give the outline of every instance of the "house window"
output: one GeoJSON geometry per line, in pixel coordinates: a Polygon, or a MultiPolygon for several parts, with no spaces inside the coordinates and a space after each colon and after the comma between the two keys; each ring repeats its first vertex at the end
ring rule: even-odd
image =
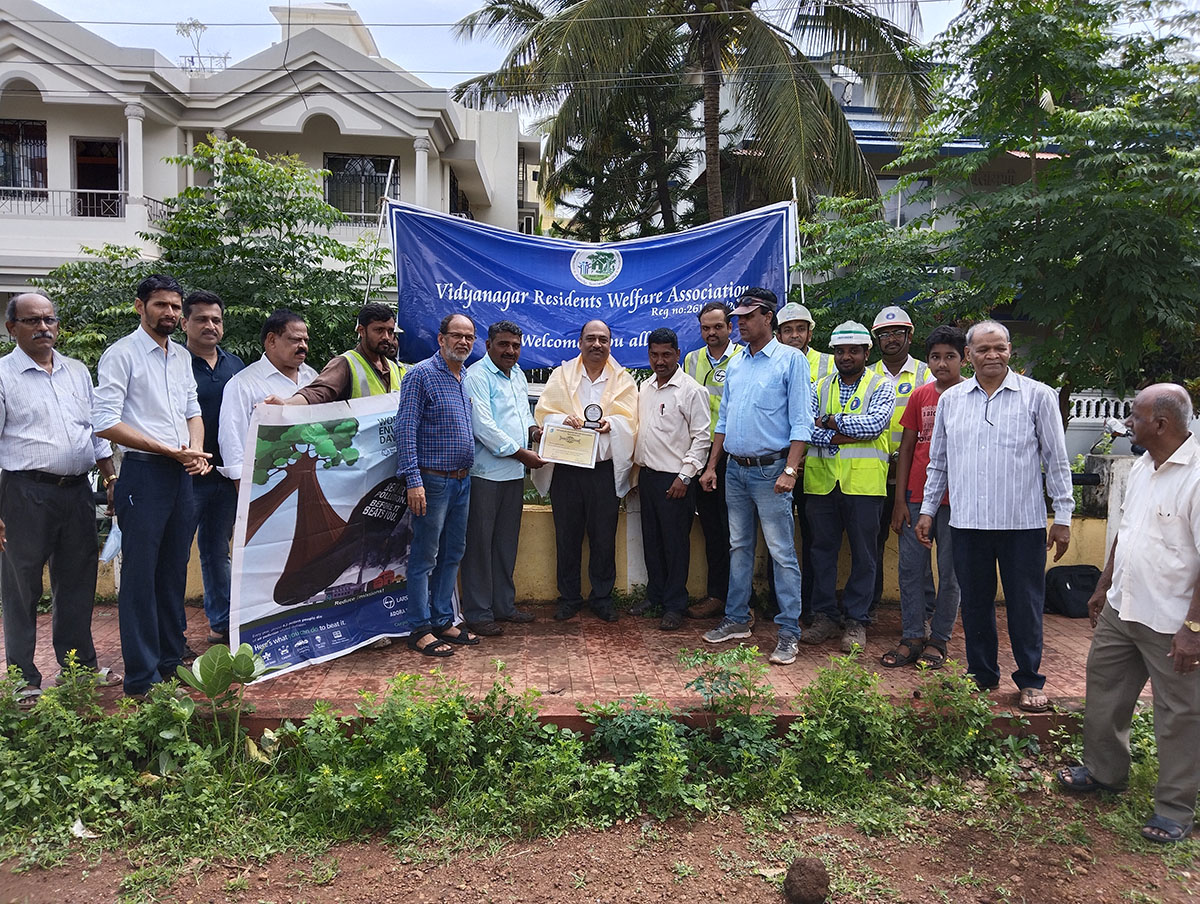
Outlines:
{"type": "Polygon", "coordinates": [[[0,187],[45,189],[47,185],[47,125],[45,121],[36,121],[0,119],[0,187]]]}
{"type": "Polygon", "coordinates": [[[901,190],[896,189],[900,180],[893,178],[878,178],[880,192],[883,197],[885,220],[889,225],[899,227],[917,218],[925,216],[931,212],[931,203],[928,198],[917,201],[912,201],[912,196],[932,185],[928,179],[919,180],[901,190]]]}
{"type": "Polygon", "coordinates": [[[367,156],[336,154],[324,154],[324,168],[330,172],[325,181],[325,196],[328,203],[347,214],[361,216],[377,216],[380,208],[380,199],[389,196],[388,174],[391,167],[393,186],[399,171],[393,158],[381,156],[367,156]]]}
{"type": "Polygon", "coordinates": [[[461,191],[457,177],[452,167],[449,173],[449,199],[450,213],[474,220],[470,207],[470,202],[465,192],[461,191]]]}

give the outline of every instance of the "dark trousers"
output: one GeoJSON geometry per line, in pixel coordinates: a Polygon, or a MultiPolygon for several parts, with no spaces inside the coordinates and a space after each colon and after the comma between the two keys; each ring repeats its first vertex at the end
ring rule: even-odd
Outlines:
{"type": "Polygon", "coordinates": [[[1039,670],[1042,653],[1046,530],[1042,528],[1023,530],[972,530],[951,527],[955,572],[961,591],[960,607],[966,648],[968,672],[981,687],[992,687],[999,683],[998,640],[995,603],[997,564],[1003,585],[1009,636],[1017,669],[1011,676],[1018,688],[1043,688],[1045,679],[1039,670]]]}
{"type": "Polygon", "coordinates": [[[192,477],[172,459],[148,460],[126,456],[114,494],[114,506],[122,534],[122,563],[120,588],[118,596],[120,632],[125,669],[124,689],[127,694],[144,693],[155,680],[172,678],[182,659],[184,647],[183,612],[191,538],[192,477]]]}
{"type": "Polygon", "coordinates": [[[648,602],[661,605],[665,611],[683,612],[687,606],[687,585],[690,557],[690,535],[695,505],[695,482],[689,485],[683,498],[673,499],[666,495],[677,476],[676,472],[663,472],[644,468],[640,471],[639,486],[643,547],[647,576],[646,598],[648,602]]]}
{"type": "Polygon", "coordinates": [[[695,506],[704,537],[707,563],[707,596],[726,601],[728,592],[730,565],[730,543],[728,513],[725,492],[725,475],[728,456],[723,454],[720,458],[716,468],[717,482],[715,490],[711,492],[700,490],[695,494],[695,506]]]}
{"type": "Polygon", "coordinates": [[[492,622],[498,617],[510,617],[515,609],[515,588],[513,577],[517,555],[523,507],[523,478],[501,481],[472,477],[465,552],[460,573],[464,618],[467,622],[480,623],[492,622]]]}
{"type": "Polygon", "coordinates": [[[613,462],[609,460],[597,462],[594,470],[555,464],[551,484],[552,511],[556,534],[557,582],[560,598],[569,603],[581,602],[581,566],[583,538],[587,537],[589,549],[590,604],[594,606],[610,603],[616,575],[615,546],[619,501],[616,495],[613,462]]]}
{"type": "Polygon", "coordinates": [[[191,527],[193,535],[198,535],[198,550],[203,581],[205,613],[211,630],[220,633],[227,633],[229,628],[231,581],[230,543],[236,515],[237,495],[232,481],[214,472],[206,476],[193,478],[193,510],[191,527]]]}
{"type": "MultiPolygon", "coordinates": [[[[889,481],[886,486],[886,495],[880,515],[876,551],[876,569],[872,603],[870,608],[872,615],[882,599],[884,578],[884,553],[886,544],[891,533],[891,520],[897,489],[895,483],[889,481]]],[[[932,575],[929,581],[932,587],[932,575]]]]}
{"type": "Polygon", "coordinates": [[[823,614],[836,621],[839,615],[836,595],[838,563],[844,533],[851,546],[851,572],[846,583],[842,600],[847,620],[866,625],[871,622],[870,609],[876,566],[876,540],[881,507],[885,504],[883,496],[851,495],[843,493],[840,486],[836,486],[826,495],[809,494],[805,502],[808,526],[813,536],[812,558],[814,614],[823,614]]]}
{"type": "Polygon", "coordinates": [[[69,651],[75,650],[79,665],[95,669],[97,662],[90,630],[97,578],[98,546],[94,505],[87,482],[65,487],[42,483],[11,473],[0,474],[0,518],[7,526],[6,547],[0,555],[0,592],[7,663],[20,669],[26,684],[40,688],[42,676],[34,663],[37,622],[36,608],[43,591],[43,570],[49,561],[52,602],[52,641],[58,663],[65,667],[69,651]]]}

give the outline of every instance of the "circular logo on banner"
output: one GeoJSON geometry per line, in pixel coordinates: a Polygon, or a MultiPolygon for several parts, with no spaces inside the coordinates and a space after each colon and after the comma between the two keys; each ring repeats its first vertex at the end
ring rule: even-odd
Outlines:
{"type": "Polygon", "coordinates": [[[586,286],[603,286],[613,281],[620,274],[623,262],[621,253],[613,249],[581,250],[574,253],[570,262],[571,273],[577,281],[586,286]]]}
{"type": "Polygon", "coordinates": [[[717,370],[713,372],[713,379],[715,383],[720,384],[724,383],[726,378],[726,370],[717,370]]]}
{"type": "Polygon", "coordinates": [[[849,406],[849,410],[853,411],[858,409],[861,399],[857,398],[852,399],[849,406]]]}
{"type": "Polygon", "coordinates": [[[912,384],[907,382],[899,385],[898,388],[898,395],[906,395],[910,393],[912,389],[912,384]]]}

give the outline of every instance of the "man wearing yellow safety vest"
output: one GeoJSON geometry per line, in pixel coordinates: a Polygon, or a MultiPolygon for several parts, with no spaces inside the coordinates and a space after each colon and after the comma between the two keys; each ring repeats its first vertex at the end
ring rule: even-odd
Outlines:
{"type": "MultiPolygon", "coordinates": [[[[777,313],[777,335],[781,343],[793,347],[804,354],[809,363],[811,380],[814,385],[835,371],[832,355],[818,351],[810,345],[816,322],[806,306],[792,302],[783,306],[777,313]]],[[[807,524],[803,486],[801,481],[793,491],[793,506],[802,531],[801,552],[802,585],[801,596],[805,618],[810,613],[812,602],[812,564],[811,555],[812,533],[807,524]]],[[[773,569],[768,568],[772,597],[774,597],[773,569]]]]}
{"type": "MultiPolygon", "coordinates": [[[[895,481],[896,467],[903,431],[900,421],[913,390],[934,379],[927,364],[912,357],[909,352],[913,336],[913,324],[907,313],[899,306],[888,306],[879,311],[874,320],[871,331],[880,344],[881,359],[868,369],[889,381],[894,391],[895,402],[887,436],[890,466],[888,476],[887,491],[877,538],[876,576],[871,606],[872,614],[882,598],[884,549],[890,534],[890,522],[895,500],[895,481]]],[[[928,595],[931,599],[934,592],[931,572],[928,577],[928,595]]]]}
{"type": "MultiPolygon", "coordinates": [[[[694,618],[710,618],[724,614],[729,580],[729,560],[730,548],[728,514],[724,489],[727,455],[722,455],[716,467],[717,483],[713,491],[702,491],[696,494],[696,509],[705,539],[707,570],[707,590],[705,598],[687,609],[687,615],[694,618]]],[[[719,300],[705,303],[699,313],[700,332],[705,345],[686,354],[683,365],[684,372],[707,390],[710,408],[710,442],[715,427],[729,363],[743,352],[744,347],[731,341],[732,319],[729,308],[719,300]]]]}
{"type": "Polygon", "coordinates": [[[398,392],[406,367],[394,361],[397,351],[395,314],[388,306],[377,303],[369,303],[360,310],[356,331],[360,340],[353,349],[331,359],[316,379],[289,398],[269,397],[266,401],[273,404],[316,404],[398,392]]]}
{"type": "Polygon", "coordinates": [[[846,620],[841,640],[841,651],[849,653],[865,647],[876,561],[876,537],[886,491],[888,464],[888,428],[895,396],[885,377],[865,367],[873,340],[864,325],[849,320],[834,329],[830,342],[837,372],[814,383],[812,410],[815,424],[803,475],[808,525],[814,536],[812,554],[814,578],[813,605],[815,615],[812,627],[801,636],[802,643],[819,644],[838,633],[837,574],[843,531],[850,543],[852,568],[843,595],[846,620]]]}

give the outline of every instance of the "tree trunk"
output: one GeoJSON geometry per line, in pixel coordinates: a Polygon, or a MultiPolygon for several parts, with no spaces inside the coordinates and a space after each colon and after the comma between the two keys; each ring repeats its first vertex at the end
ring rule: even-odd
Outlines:
{"type": "Polygon", "coordinates": [[[715,222],[725,216],[722,189],[720,147],[720,76],[717,57],[708,36],[702,36],[700,43],[703,72],[703,105],[705,141],[706,183],[709,222],[715,222]]]}
{"type": "Polygon", "coordinates": [[[253,500],[249,503],[246,543],[252,538],[268,519],[299,486],[298,478],[292,469],[288,469],[283,480],[264,495],[253,500]]]}
{"type": "Polygon", "coordinates": [[[648,130],[651,143],[653,165],[655,169],[655,180],[660,211],[664,232],[671,233],[675,231],[675,221],[669,183],[667,145],[665,137],[659,132],[657,119],[652,110],[648,110],[647,115],[648,130]]]}
{"type": "Polygon", "coordinates": [[[296,527],[284,574],[297,570],[329,549],[338,539],[345,528],[345,523],[328,502],[316,477],[317,458],[305,455],[290,470],[294,471],[299,482],[296,527]]]}

